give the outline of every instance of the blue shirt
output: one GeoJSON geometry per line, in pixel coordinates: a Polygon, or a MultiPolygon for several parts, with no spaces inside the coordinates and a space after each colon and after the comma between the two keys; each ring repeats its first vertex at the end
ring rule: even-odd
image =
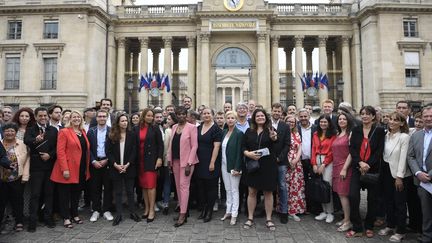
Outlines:
{"type": "Polygon", "coordinates": [[[105,148],[105,144],[107,132],[107,126],[102,127],[98,126],[97,127],[97,157],[102,158],[102,157],[106,157],[105,148]]]}
{"type": "Polygon", "coordinates": [[[424,171],[427,171],[425,160],[426,160],[427,153],[432,137],[432,129],[428,130],[424,129],[424,140],[423,151],[423,155],[422,162],[423,160],[422,167],[424,171]]]}
{"type": "Polygon", "coordinates": [[[247,119],[243,125],[238,121],[236,123],[236,127],[243,133],[247,132],[245,131],[250,127],[249,125],[249,121],[248,123],[247,119]]]}

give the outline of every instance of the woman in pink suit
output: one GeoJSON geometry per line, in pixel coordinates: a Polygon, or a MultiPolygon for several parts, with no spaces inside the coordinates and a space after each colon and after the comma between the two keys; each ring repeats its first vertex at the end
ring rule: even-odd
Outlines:
{"type": "Polygon", "coordinates": [[[178,227],[182,225],[186,222],[186,217],[189,195],[190,182],[194,168],[194,165],[198,163],[197,153],[198,143],[197,127],[186,122],[187,110],[181,106],[176,108],[175,112],[178,118],[178,124],[174,125],[172,129],[173,133],[169,145],[167,153],[167,158],[174,174],[177,193],[180,206],[180,213],[177,221],[174,226],[178,227]]]}
{"type": "Polygon", "coordinates": [[[57,159],[55,162],[50,179],[57,184],[59,193],[60,213],[64,221],[64,227],[69,228],[73,228],[71,221],[81,225],[83,222],[78,215],[78,204],[81,191],[85,181],[90,178],[89,167],[90,156],[89,143],[84,128],[82,115],[77,111],[71,111],[70,122],[62,129],[58,132],[57,149],[57,159]]]}

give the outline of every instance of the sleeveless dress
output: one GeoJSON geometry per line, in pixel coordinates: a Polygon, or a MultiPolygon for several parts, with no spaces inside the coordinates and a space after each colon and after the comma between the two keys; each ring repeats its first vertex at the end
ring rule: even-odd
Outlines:
{"type": "Polygon", "coordinates": [[[342,196],[348,196],[349,194],[350,183],[352,174],[352,170],[351,166],[347,169],[347,173],[346,178],[342,180],[340,176],[340,173],[349,154],[349,135],[347,134],[343,136],[337,136],[332,145],[333,155],[333,172],[332,185],[333,191],[337,193],[342,196]]]}
{"type": "MultiPolygon", "coordinates": [[[[295,214],[300,214],[304,213],[306,209],[305,192],[305,186],[303,168],[301,161],[299,161],[293,169],[289,164],[285,177],[286,181],[288,190],[288,213],[292,215],[295,214]]],[[[295,133],[291,132],[291,142],[290,149],[288,155],[288,161],[294,160],[301,145],[301,138],[299,132],[295,133]]]]}

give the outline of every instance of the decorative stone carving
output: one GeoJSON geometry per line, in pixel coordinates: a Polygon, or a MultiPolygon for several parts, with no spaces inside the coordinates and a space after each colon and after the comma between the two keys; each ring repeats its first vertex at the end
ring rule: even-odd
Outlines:
{"type": "Polygon", "coordinates": [[[0,44],[0,57],[2,57],[4,52],[11,52],[20,53],[23,58],[24,56],[24,54],[28,45],[26,44],[0,44]]]}
{"type": "Polygon", "coordinates": [[[351,36],[342,36],[341,38],[342,42],[342,46],[349,46],[349,41],[350,43],[351,36]]]}
{"type": "Polygon", "coordinates": [[[126,42],[126,38],[122,37],[121,38],[117,38],[118,44],[118,48],[125,48],[126,42]]]}
{"type": "Polygon", "coordinates": [[[329,36],[320,36],[318,37],[318,41],[319,47],[325,46],[323,47],[325,47],[327,43],[328,37],[329,36]]]}
{"type": "Polygon", "coordinates": [[[141,47],[142,48],[148,48],[149,38],[147,37],[140,37],[139,40],[141,47]]]}
{"type": "Polygon", "coordinates": [[[39,56],[40,52],[47,51],[53,52],[57,52],[61,58],[61,55],[63,51],[66,44],[64,43],[34,43],[33,45],[35,48],[38,57],[39,56]]]}
{"type": "Polygon", "coordinates": [[[195,46],[195,42],[196,38],[195,36],[187,36],[186,38],[188,46],[189,47],[193,47],[195,46]]]}
{"type": "Polygon", "coordinates": [[[278,46],[279,44],[280,36],[278,35],[272,35],[271,38],[271,42],[273,46],[278,46]]]}
{"type": "Polygon", "coordinates": [[[265,32],[257,32],[257,38],[259,42],[261,41],[265,41],[267,36],[267,33],[265,32]]]}
{"type": "Polygon", "coordinates": [[[201,32],[200,35],[200,40],[202,41],[206,41],[208,42],[210,38],[210,32],[201,32]]]}
{"type": "Polygon", "coordinates": [[[303,44],[304,36],[300,35],[298,35],[294,37],[295,46],[302,46],[303,44]]]}

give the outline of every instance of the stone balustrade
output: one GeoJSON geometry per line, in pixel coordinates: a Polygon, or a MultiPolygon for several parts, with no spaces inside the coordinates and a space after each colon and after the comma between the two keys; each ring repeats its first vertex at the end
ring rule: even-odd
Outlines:
{"type": "Polygon", "coordinates": [[[65,5],[78,4],[76,5],[88,4],[94,6],[100,7],[102,10],[106,11],[107,7],[106,2],[106,0],[0,0],[0,6],[4,7],[13,6],[34,6],[55,5],[65,5]]]}
{"type": "Polygon", "coordinates": [[[305,16],[309,15],[328,16],[332,16],[336,15],[341,16],[348,16],[351,8],[351,4],[283,4],[276,3],[268,5],[270,9],[273,9],[278,16],[305,16]]]}
{"type": "Polygon", "coordinates": [[[127,18],[131,18],[138,17],[136,18],[147,17],[188,17],[196,13],[197,5],[144,5],[140,6],[117,6],[117,16],[127,18]]]}

